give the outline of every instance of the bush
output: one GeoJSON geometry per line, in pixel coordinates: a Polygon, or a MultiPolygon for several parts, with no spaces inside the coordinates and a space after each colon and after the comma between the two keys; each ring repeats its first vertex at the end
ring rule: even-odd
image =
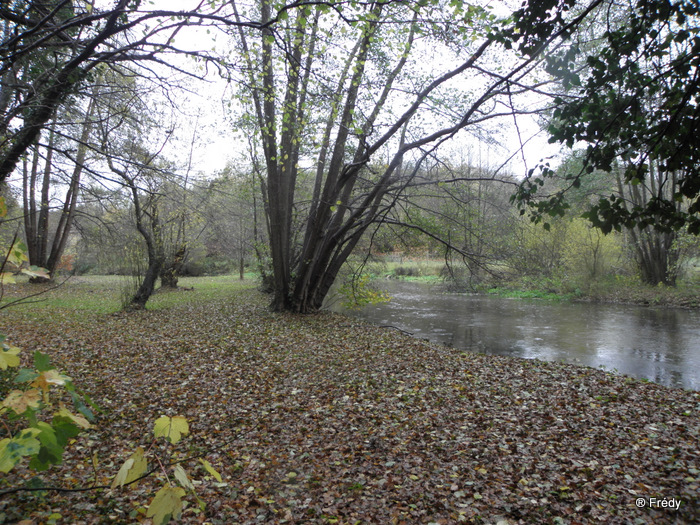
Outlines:
{"type": "Polygon", "coordinates": [[[420,269],[413,267],[408,267],[400,266],[395,268],[393,272],[394,275],[400,277],[416,277],[421,275],[420,269]]]}
{"type": "Polygon", "coordinates": [[[238,267],[237,261],[221,256],[206,256],[206,257],[188,261],[182,268],[180,275],[185,276],[197,277],[207,275],[225,275],[237,271],[238,267]]]}

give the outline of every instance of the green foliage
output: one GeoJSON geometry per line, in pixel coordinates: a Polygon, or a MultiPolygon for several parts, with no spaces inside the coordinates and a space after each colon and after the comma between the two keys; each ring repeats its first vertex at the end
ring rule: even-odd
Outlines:
{"type": "Polygon", "coordinates": [[[615,267],[619,267],[622,256],[622,249],[621,236],[612,233],[608,235],[603,234],[600,230],[581,218],[576,218],[568,222],[566,239],[563,246],[563,263],[567,274],[579,276],[585,281],[591,279],[596,279],[611,273],[615,267]]]}
{"type": "Polygon", "coordinates": [[[616,233],[605,235],[582,218],[563,218],[550,221],[549,230],[542,223],[536,224],[523,217],[512,241],[512,250],[508,261],[514,271],[512,278],[519,280],[523,278],[548,278],[567,283],[566,287],[554,286],[552,291],[565,294],[573,292],[577,288],[585,290],[595,281],[620,272],[628,271],[629,262],[625,257],[623,246],[623,236],[616,233]]]}
{"type": "MultiPolygon", "coordinates": [[[[89,421],[95,419],[89,405],[93,405],[88,397],[77,392],[69,378],[53,368],[47,355],[37,352],[34,356],[34,369],[19,369],[13,383],[25,385],[21,388],[11,390],[4,398],[0,412],[3,425],[9,436],[0,441],[0,471],[7,473],[26,457],[30,457],[29,468],[38,471],[45,471],[50,465],[61,464],[64,450],[70,439],[78,435],[82,430],[90,427],[89,421]],[[57,404],[51,401],[55,389],[60,389],[68,393],[78,414],[71,412],[62,401],[57,404]]],[[[4,369],[9,367],[18,368],[20,364],[19,357],[19,349],[6,343],[4,336],[0,335],[2,346],[0,354],[0,365],[4,369]]]]}
{"type": "MultiPolygon", "coordinates": [[[[168,463],[167,457],[156,457],[156,461],[165,479],[164,484],[157,492],[148,507],[147,516],[153,518],[153,524],[161,525],[180,518],[183,504],[182,498],[189,492],[197,499],[201,510],[206,504],[197,497],[194,485],[180,462],[168,463]],[[180,486],[173,486],[172,477],[180,486]],[[173,467],[170,471],[169,466],[173,467]]],[[[140,479],[148,475],[148,453],[155,454],[156,445],[160,437],[172,445],[178,444],[182,436],[189,434],[189,426],[186,418],[179,416],[170,417],[165,415],[160,417],[155,421],[153,429],[154,437],[152,444],[146,452],[141,446],[123,463],[118,473],[113,479],[111,487],[114,489],[137,483],[140,479]]],[[[208,461],[200,458],[200,461],[207,472],[221,483],[222,477],[211,465],[208,461]]]]}
{"type": "Polygon", "coordinates": [[[392,299],[386,292],[375,289],[371,283],[371,279],[368,274],[364,274],[358,277],[353,276],[351,279],[340,286],[339,292],[346,300],[342,303],[343,307],[351,309],[360,308],[372,304],[379,304],[388,302],[392,299]]]}
{"type": "MultiPolygon", "coordinates": [[[[547,57],[547,71],[561,81],[565,93],[556,98],[549,126],[550,142],[558,142],[570,148],[579,143],[586,145],[582,169],[565,175],[573,187],[579,186],[582,179],[597,170],[608,172],[620,171],[625,184],[630,188],[641,187],[648,191],[647,198],[630,203],[620,193],[600,197],[586,212],[585,217],[606,233],[622,227],[652,227],[662,231],[676,231],[686,226],[690,234],[700,234],[700,149],[696,137],[700,119],[697,108],[700,103],[700,88],[694,72],[700,65],[700,8],[694,0],[659,2],[652,0],[637,0],[627,12],[621,7],[609,17],[605,29],[593,46],[573,42],[547,57]]],[[[537,199],[535,194],[544,179],[555,175],[549,164],[541,164],[538,177],[533,169],[516,197],[530,205],[538,218],[544,214],[559,215],[568,206],[564,192],[537,199]]],[[[545,20],[537,17],[548,2],[536,2],[526,8],[532,19],[522,18],[523,31],[537,41],[561,28],[565,23],[561,15],[566,9],[557,10],[545,20]]],[[[527,51],[531,44],[522,44],[527,51]]]]}

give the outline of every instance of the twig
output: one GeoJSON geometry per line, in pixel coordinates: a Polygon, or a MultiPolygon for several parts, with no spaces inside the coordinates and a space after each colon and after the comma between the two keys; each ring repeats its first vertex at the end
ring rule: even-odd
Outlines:
{"type": "Polygon", "coordinates": [[[391,328],[399,331],[410,336],[414,336],[414,333],[409,332],[398,327],[391,325],[379,325],[380,328],[391,328]]]}
{"type": "Polygon", "coordinates": [[[26,301],[33,297],[39,296],[54,290],[60,287],[68,281],[73,275],[69,275],[64,281],[52,287],[20,298],[2,305],[0,305],[0,310],[7,308],[11,306],[25,302],[33,303],[41,301],[26,301]]]}

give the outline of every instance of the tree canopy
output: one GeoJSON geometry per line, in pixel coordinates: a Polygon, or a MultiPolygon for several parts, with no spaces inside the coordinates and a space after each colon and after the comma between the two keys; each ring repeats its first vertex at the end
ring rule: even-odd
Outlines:
{"type": "MultiPolygon", "coordinates": [[[[581,170],[565,174],[573,187],[580,186],[582,178],[596,170],[620,173],[623,184],[632,188],[641,198],[626,197],[620,193],[603,196],[587,210],[586,217],[605,232],[623,227],[648,226],[664,231],[678,230],[686,226],[691,233],[700,234],[700,143],[697,139],[700,127],[700,8],[695,1],[639,0],[618,6],[602,2],[594,14],[564,46],[546,57],[547,71],[561,81],[562,91],[554,98],[547,128],[551,141],[585,149],[585,154],[581,170]]],[[[566,206],[565,190],[541,200],[535,194],[543,179],[554,174],[555,170],[545,163],[532,172],[521,188],[519,198],[532,204],[536,214],[561,212],[566,206]]],[[[519,23],[527,34],[539,34],[554,30],[563,24],[558,15],[545,23],[540,15],[547,6],[533,3],[524,10],[519,23]]],[[[520,46],[527,52],[534,48],[532,42],[525,40],[520,46]]],[[[577,6],[572,2],[565,2],[558,12],[577,6]]]]}

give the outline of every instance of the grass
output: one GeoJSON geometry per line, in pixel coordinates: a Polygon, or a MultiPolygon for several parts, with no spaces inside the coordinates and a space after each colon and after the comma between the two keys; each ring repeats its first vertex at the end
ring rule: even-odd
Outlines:
{"type": "MultiPolygon", "coordinates": [[[[120,276],[104,276],[91,275],[72,277],[64,281],[60,280],[59,285],[31,284],[26,281],[21,281],[13,285],[6,285],[0,306],[20,298],[38,294],[11,308],[19,311],[28,312],[38,310],[69,310],[97,314],[109,314],[121,311],[121,295],[125,280],[120,276]]],[[[147,304],[147,310],[163,310],[191,300],[206,301],[221,298],[242,286],[250,286],[255,279],[255,274],[249,273],[245,275],[245,280],[241,282],[237,274],[202,277],[184,277],[179,279],[179,288],[175,290],[160,289],[152,296],[147,304]],[[190,289],[195,289],[198,293],[192,294],[190,289]]]]}
{"type": "Polygon", "coordinates": [[[396,279],[414,282],[437,282],[443,280],[443,272],[445,265],[444,260],[415,258],[411,257],[401,257],[397,259],[396,257],[390,257],[368,265],[367,271],[374,279],[396,279]]]}
{"type": "Polygon", "coordinates": [[[555,302],[560,301],[567,301],[579,296],[580,294],[573,293],[563,294],[541,290],[514,290],[502,287],[494,287],[487,290],[487,294],[497,295],[501,297],[524,299],[541,299],[555,302]]]}

